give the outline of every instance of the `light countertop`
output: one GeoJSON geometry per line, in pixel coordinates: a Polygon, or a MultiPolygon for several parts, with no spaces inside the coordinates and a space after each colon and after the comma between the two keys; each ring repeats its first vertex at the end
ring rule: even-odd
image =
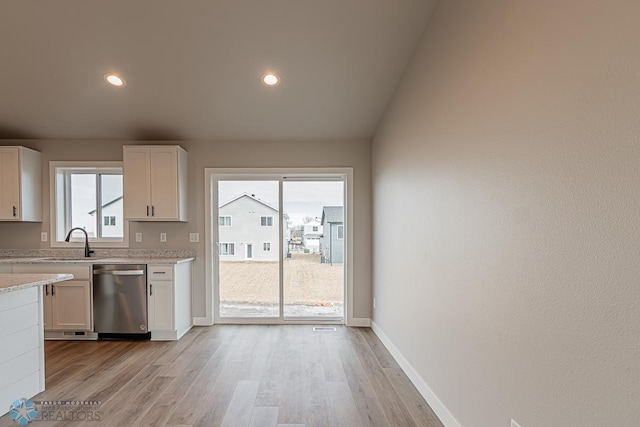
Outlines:
{"type": "Polygon", "coordinates": [[[46,285],[59,282],[73,279],[73,274],[0,274],[0,294],[15,291],[32,287],[46,285]]]}
{"type": "Polygon", "coordinates": [[[173,265],[193,261],[195,258],[152,257],[124,257],[102,258],[79,258],[45,257],[4,257],[0,259],[0,264],[158,264],[173,265]]]}

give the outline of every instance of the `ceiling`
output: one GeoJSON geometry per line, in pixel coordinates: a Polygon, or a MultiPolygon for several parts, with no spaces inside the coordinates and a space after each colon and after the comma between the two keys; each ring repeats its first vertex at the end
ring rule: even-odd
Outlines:
{"type": "Polygon", "coordinates": [[[170,0],[55,1],[24,0],[4,2],[0,18],[0,139],[218,140],[335,140],[371,138],[392,96],[394,90],[427,23],[435,0],[170,0]],[[110,87],[102,78],[106,72],[119,72],[127,81],[125,88],[110,87]],[[259,77],[268,70],[278,73],[283,81],[273,89],[263,85],[259,77]]]}

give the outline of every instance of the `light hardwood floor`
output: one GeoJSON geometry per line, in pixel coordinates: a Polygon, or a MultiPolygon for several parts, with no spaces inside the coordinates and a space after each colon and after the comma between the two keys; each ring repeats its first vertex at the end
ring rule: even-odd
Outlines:
{"type": "MultiPolygon", "coordinates": [[[[46,342],[46,371],[47,389],[33,400],[101,401],[102,418],[101,422],[58,421],[39,421],[32,424],[39,426],[184,426],[346,426],[443,426],[438,419],[376,336],[370,329],[337,327],[337,332],[313,332],[312,326],[292,325],[283,326],[226,325],[195,328],[177,342],[138,342],[116,341],[106,342],[52,341],[46,342]]],[[[18,425],[6,415],[0,419],[0,427],[18,425]]]]}

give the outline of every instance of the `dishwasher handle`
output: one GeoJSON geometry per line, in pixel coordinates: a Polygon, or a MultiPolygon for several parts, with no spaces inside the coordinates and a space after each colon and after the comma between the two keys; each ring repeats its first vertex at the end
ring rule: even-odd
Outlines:
{"type": "Polygon", "coordinates": [[[144,275],[144,270],[94,270],[93,274],[105,275],[124,276],[137,276],[144,275]]]}

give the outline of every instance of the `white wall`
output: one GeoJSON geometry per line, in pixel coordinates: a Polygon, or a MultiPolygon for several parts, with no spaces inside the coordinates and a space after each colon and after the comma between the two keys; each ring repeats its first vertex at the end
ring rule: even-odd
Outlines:
{"type": "MultiPolygon", "coordinates": [[[[204,167],[221,168],[330,167],[354,167],[354,214],[358,219],[354,225],[354,318],[370,318],[371,284],[371,249],[370,141],[355,141],[272,142],[266,141],[242,142],[178,141],[189,153],[189,193],[188,197],[189,221],[185,223],[160,223],[132,222],[129,228],[131,249],[156,248],[188,248],[197,250],[197,258],[194,265],[194,286],[193,301],[194,317],[205,317],[205,264],[204,167]],[[189,232],[200,232],[200,243],[189,243],[189,232]],[[135,232],[143,232],[143,243],[134,243],[135,232]],[[161,243],[158,236],[162,232],[167,232],[167,243],[161,243]],[[316,149],[320,143],[326,149],[320,150],[316,149]]],[[[48,171],[49,161],[103,160],[108,161],[122,160],[122,146],[136,144],[177,144],[170,141],[98,141],[94,140],[58,141],[20,141],[2,140],[0,145],[23,145],[42,152],[43,167],[48,171]]],[[[40,243],[40,231],[49,231],[49,173],[44,173],[43,178],[43,223],[0,223],[0,248],[49,248],[49,243],[40,243]]]]}
{"type": "Polygon", "coordinates": [[[507,427],[512,417],[524,427],[579,426],[638,426],[640,421],[640,24],[640,1],[490,0],[479,2],[441,0],[373,143],[374,245],[374,320],[461,425],[472,427],[507,427]]]}

